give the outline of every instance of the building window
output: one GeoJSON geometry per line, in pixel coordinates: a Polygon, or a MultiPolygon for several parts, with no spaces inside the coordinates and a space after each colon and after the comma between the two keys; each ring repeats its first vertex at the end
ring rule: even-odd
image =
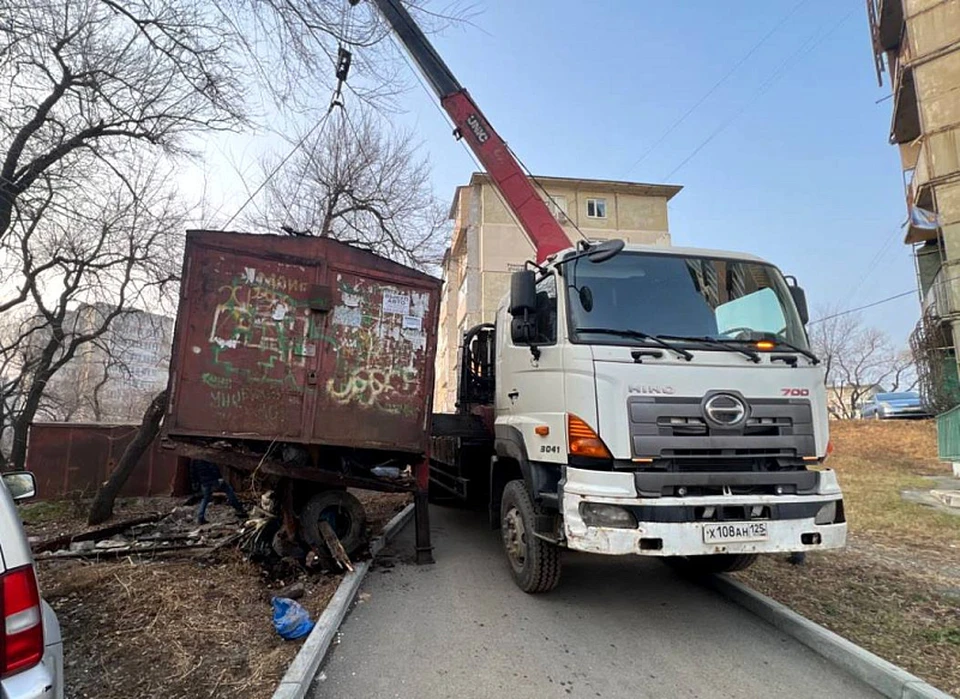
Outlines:
{"type": "Polygon", "coordinates": [[[587,218],[607,218],[607,203],[605,198],[589,198],[586,200],[587,206],[587,218]]]}
{"type": "Polygon", "coordinates": [[[565,223],[568,219],[567,214],[567,198],[563,195],[552,195],[548,194],[546,201],[548,208],[553,216],[561,223],[565,223]]]}

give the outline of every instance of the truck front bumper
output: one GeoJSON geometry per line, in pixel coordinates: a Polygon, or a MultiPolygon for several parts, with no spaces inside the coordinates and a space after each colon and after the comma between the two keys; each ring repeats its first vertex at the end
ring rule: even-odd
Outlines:
{"type": "Polygon", "coordinates": [[[638,497],[634,474],[585,470],[567,467],[561,489],[561,502],[564,542],[568,549],[612,555],[687,556],[719,554],[780,553],[841,548],[845,545],[847,526],[843,519],[842,496],[833,471],[820,471],[816,491],[809,494],[723,495],[677,497],[638,497]],[[585,503],[614,505],[631,513],[636,520],[636,527],[599,526],[585,521],[581,506],[585,503]],[[765,536],[743,541],[717,541],[707,530],[726,522],[731,524],[762,523],[765,536]],[[816,512],[834,502],[838,516],[828,523],[816,524],[816,512]],[[759,518],[716,518],[718,513],[759,511],[767,515],[759,518]],[[713,519],[704,518],[702,513],[711,509],[715,514],[713,519]]]}

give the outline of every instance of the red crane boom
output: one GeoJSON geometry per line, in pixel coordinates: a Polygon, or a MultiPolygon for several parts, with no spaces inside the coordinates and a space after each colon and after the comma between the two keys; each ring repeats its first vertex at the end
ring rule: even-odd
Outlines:
{"type": "Polygon", "coordinates": [[[399,0],[372,0],[404,45],[439,98],[442,106],[454,122],[457,136],[464,139],[489,175],[535,248],[537,261],[542,263],[548,256],[571,246],[569,238],[501,137],[497,134],[465,88],[460,84],[399,0]]]}

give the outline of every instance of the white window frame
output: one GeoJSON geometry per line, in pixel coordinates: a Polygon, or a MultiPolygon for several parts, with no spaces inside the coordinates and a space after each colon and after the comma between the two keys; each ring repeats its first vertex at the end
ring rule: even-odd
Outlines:
{"type": "Polygon", "coordinates": [[[549,209],[557,221],[562,224],[569,221],[567,196],[559,194],[548,194],[546,202],[549,209]]]}
{"type": "Polygon", "coordinates": [[[586,198],[586,214],[587,218],[600,219],[607,219],[607,198],[594,197],[594,198],[586,198]],[[592,205],[594,214],[590,214],[592,205]],[[602,215],[598,213],[602,208],[602,215]]]}

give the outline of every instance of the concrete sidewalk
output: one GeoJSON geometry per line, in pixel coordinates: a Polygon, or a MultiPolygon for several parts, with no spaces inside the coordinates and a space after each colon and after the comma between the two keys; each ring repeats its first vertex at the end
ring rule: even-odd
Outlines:
{"type": "Polygon", "coordinates": [[[434,507],[431,513],[437,565],[418,567],[407,562],[412,552],[412,525],[389,547],[399,561],[394,568],[376,567],[365,580],[363,600],[342,626],[342,644],[335,647],[312,691],[314,699],[401,697],[410,699],[488,697],[630,697],[768,698],[840,697],[854,699],[879,696],[795,641],[715,593],[681,579],[656,561],[567,554],[561,587],[543,596],[526,596],[511,581],[497,538],[475,513],[434,507]]]}

